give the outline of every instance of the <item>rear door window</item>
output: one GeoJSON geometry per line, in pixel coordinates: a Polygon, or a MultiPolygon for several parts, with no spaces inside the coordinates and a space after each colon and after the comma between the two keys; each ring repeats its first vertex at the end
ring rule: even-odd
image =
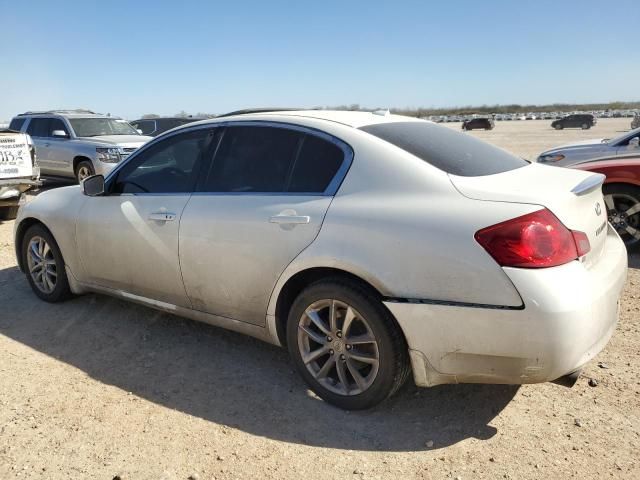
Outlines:
{"type": "Polygon", "coordinates": [[[374,124],[362,127],[360,129],[400,148],[441,170],[447,173],[462,176],[480,176],[501,173],[526,166],[530,163],[494,146],[470,136],[428,122],[416,121],[412,122],[398,122],[374,124]]]}
{"type": "Polygon", "coordinates": [[[27,129],[27,133],[33,137],[49,137],[49,126],[50,118],[31,118],[30,122],[27,129]]]}
{"type": "Polygon", "coordinates": [[[300,132],[284,128],[251,126],[231,126],[226,129],[213,162],[211,170],[203,188],[207,192],[260,193],[286,191],[287,181],[294,160],[304,135],[300,132]]]}

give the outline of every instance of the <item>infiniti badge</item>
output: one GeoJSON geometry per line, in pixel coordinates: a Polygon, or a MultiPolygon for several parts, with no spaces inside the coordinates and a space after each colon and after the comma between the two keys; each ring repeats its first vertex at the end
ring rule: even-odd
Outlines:
{"type": "Polygon", "coordinates": [[[600,216],[601,212],[601,206],[599,202],[596,202],[595,207],[595,211],[598,216],[600,216]]]}

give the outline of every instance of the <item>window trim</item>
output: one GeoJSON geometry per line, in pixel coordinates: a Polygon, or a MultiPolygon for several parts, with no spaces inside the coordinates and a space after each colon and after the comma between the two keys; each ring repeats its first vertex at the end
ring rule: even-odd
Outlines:
{"type": "MultiPolygon", "coordinates": [[[[339,189],[352,163],[354,155],[352,147],[344,141],[325,132],[314,128],[285,122],[252,120],[244,121],[228,121],[214,124],[224,129],[220,135],[208,170],[202,174],[202,178],[208,178],[214,165],[218,149],[224,137],[227,127],[268,127],[295,131],[314,136],[329,142],[338,147],[343,153],[342,163],[323,192],[259,192],[255,191],[247,192],[211,192],[202,190],[201,181],[197,185],[193,195],[201,196],[205,195],[218,196],[226,195],[234,196],[334,196],[339,189]]],[[[296,158],[300,151],[299,144],[296,158]]]]}

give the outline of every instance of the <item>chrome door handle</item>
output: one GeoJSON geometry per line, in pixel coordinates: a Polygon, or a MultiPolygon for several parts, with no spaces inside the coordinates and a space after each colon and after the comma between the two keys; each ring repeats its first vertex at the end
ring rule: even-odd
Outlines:
{"type": "Polygon", "coordinates": [[[158,221],[174,221],[176,217],[176,214],[167,212],[155,212],[150,214],[149,214],[148,218],[149,220],[158,221]]]}
{"type": "Polygon", "coordinates": [[[275,216],[270,217],[270,223],[283,224],[307,224],[311,221],[309,216],[293,215],[284,215],[280,214],[275,216]]]}

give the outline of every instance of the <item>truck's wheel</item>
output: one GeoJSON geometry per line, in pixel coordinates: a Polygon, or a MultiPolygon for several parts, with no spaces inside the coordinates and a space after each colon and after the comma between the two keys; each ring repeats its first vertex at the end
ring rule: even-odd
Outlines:
{"type": "Polygon", "coordinates": [[[17,216],[19,206],[11,206],[7,207],[0,207],[0,220],[14,220],[17,216]]]}
{"type": "Polygon", "coordinates": [[[76,167],[75,173],[78,183],[82,183],[83,180],[95,174],[94,166],[88,161],[80,161],[76,167]]]}

